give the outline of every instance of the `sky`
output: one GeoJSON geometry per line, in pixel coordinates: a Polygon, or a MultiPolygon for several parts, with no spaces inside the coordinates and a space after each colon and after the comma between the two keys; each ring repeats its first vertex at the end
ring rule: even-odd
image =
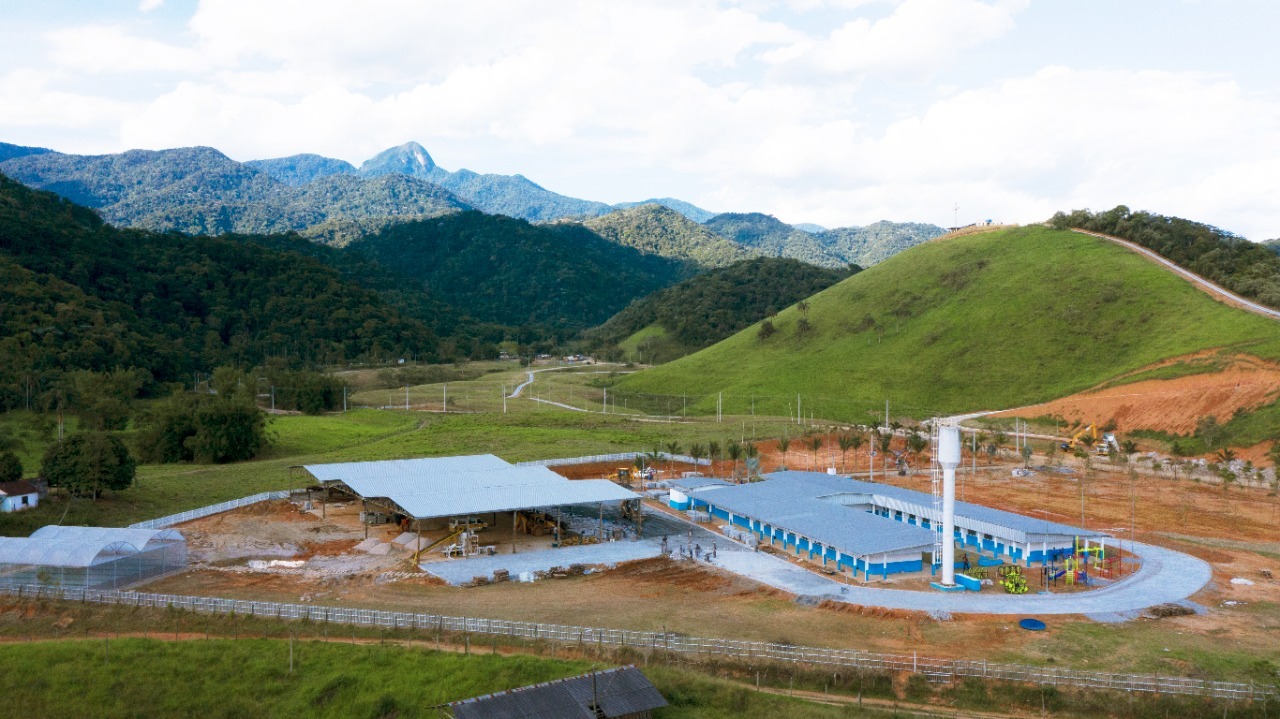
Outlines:
{"type": "Polygon", "coordinates": [[[86,154],[205,145],[241,161],[313,152],[358,164],[383,149],[416,140],[446,169],[523,175],[558,193],[611,203],[671,196],[720,212],[766,212],[788,222],[850,227],[882,220],[961,224],[983,221],[1038,222],[1061,210],[1126,206],[1203,221],[1257,241],[1280,237],[1276,190],[1280,176],[1280,52],[1271,36],[1280,24],[1280,3],[1268,0],[597,0],[433,2],[429,0],[0,0],[0,141],[86,154]]]}

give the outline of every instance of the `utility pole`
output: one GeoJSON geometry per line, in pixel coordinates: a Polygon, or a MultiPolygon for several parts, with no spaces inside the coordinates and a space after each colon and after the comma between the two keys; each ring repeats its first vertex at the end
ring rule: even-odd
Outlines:
{"type": "Polygon", "coordinates": [[[404,408],[407,412],[409,409],[409,387],[407,384],[405,387],[405,404],[404,408]]]}
{"type": "Polygon", "coordinates": [[[447,382],[442,385],[443,392],[442,407],[442,413],[447,413],[447,382]]]}
{"type": "Polygon", "coordinates": [[[271,408],[274,413],[275,410],[275,388],[273,384],[271,387],[271,408]]]}
{"type": "Polygon", "coordinates": [[[722,414],[723,392],[718,393],[717,408],[717,422],[722,422],[722,414]]]}
{"type": "Polygon", "coordinates": [[[797,400],[796,404],[797,414],[797,425],[802,424],[802,417],[803,417],[801,409],[801,395],[797,394],[797,400]]]}
{"type": "Polygon", "coordinates": [[[507,385],[503,384],[502,389],[503,409],[503,413],[506,414],[507,412],[507,397],[506,386],[507,385]]]}
{"type": "Polygon", "coordinates": [[[608,391],[606,386],[604,389],[602,413],[607,415],[608,407],[608,391]]]}
{"type": "Polygon", "coordinates": [[[344,384],[343,405],[343,411],[345,414],[348,410],[348,388],[344,384]]]}

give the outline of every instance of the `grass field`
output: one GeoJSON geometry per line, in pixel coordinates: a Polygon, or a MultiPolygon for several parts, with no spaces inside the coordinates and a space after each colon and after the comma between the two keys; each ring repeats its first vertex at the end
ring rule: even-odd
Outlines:
{"type": "MultiPolygon", "coordinates": [[[[290,641],[277,639],[202,639],[187,641],[128,638],[48,641],[0,646],[0,690],[5,697],[5,715],[28,717],[200,717],[204,719],[256,717],[329,717],[381,719],[440,716],[433,708],[439,704],[584,673],[599,664],[516,655],[467,655],[410,647],[294,641],[290,668],[290,641]]],[[[740,685],[668,667],[651,667],[646,673],[672,705],[657,712],[659,718],[676,719],[690,717],[749,719],[782,716],[804,718],[889,715],[875,711],[859,711],[750,691],[740,685]]]]}
{"type": "MultiPolygon", "coordinates": [[[[289,466],[310,463],[492,453],[511,461],[658,449],[673,440],[686,450],[690,443],[776,436],[789,425],[776,418],[726,417],[724,422],[637,422],[622,416],[574,412],[523,399],[509,401],[510,413],[466,414],[365,410],[323,416],[277,415],[268,424],[274,441],[258,460],[224,465],[141,465],[134,487],[97,501],[52,496],[35,509],[0,516],[0,536],[24,536],[46,524],[119,526],[266,491],[298,486],[302,479],[290,476],[289,466]]],[[[24,443],[23,460],[29,476],[35,476],[45,447],[56,436],[29,428],[45,418],[16,412],[0,416],[0,426],[20,434],[24,443]]],[[[579,382],[579,398],[590,392],[590,377],[583,375],[557,386],[567,396],[571,382],[579,382]]],[[[490,375],[475,382],[490,382],[490,375]]]]}
{"type": "Polygon", "coordinates": [[[797,396],[820,417],[864,421],[890,400],[897,414],[922,418],[938,414],[1015,407],[1068,395],[1164,359],[1214,348],[1227,348],[1269,359],[1280,356],[1280,324],[1217,302],[1158,265],[1111,243],[1074,233],[1031,227],[961,237],[915,247],[808,299],[809,332],[799,331],[800,311],[793,306],[772,319],[777,333],[761,341],[757,325],[697,354],[623,378],[612,391],[652,401],[685,393],[698,399],[690,405],[703,414],[714,410],[715,393],[724,391],[726,411],[741,413],[753,398],[758,411],[792,415],[797,396]]]}

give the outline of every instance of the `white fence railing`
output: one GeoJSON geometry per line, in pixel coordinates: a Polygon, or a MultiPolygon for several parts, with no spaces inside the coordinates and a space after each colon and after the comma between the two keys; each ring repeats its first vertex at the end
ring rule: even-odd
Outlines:
{"type": "MultiPolygon", "coordinates": [[[[637,456],[650,457],[650,452],[624,452],[618,453],[565,458],[558,458],[517,462],[515,466],[561,466],[610,462],[633,462],[637,456]]],[[[710,466],[711,460],[707,458],[696,459],[688,455],[659,452],[658,456],[661,460],[678,462],[703,466],[710,466]]]]}
{"type": "Polygon", "coordinates": [[[1202,696],[1221,699],[1273,701],[1280,695],[1276,687],[1182,677],[1085,671],[1062,668],[923,657],[726,639],[693,637],[680,634],[611,629],[339,607],[134,592],[24,586],[0,590],[19,598],[50,599],[140,607],[171,608],[204,614],[230,614],[285,620],[303,620],[359,626],[501,636],[536,641],[549,641],[585,647],[624,647],[639,651],[662,651],[703,657],[752,662],[766,660],[821,667],[871,671],[906,672],[927,675],[931,680],[946,682],[956,678],[979,678],[1048,686],[1058,686],[1164,695],[1202,696]]]}
{"type": "Polygon", "coordinates": [[[152,529],[162,529],[181,523],[265,501],[285,499],[290,496],[290,491],[270,491],[195,509],[176,514],[132,524],[129,528],[152,529]]]}

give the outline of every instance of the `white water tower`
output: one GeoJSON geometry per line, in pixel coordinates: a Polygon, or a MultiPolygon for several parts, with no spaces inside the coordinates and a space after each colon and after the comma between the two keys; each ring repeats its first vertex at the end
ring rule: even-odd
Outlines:
{"type": "Polygon", "coordinates": [[[941,543],[942,585],[949,587],[955,585],[955,544],[954,540],[955,526],[954,520],[956,471],[961,462],[961,436],[959,427],[952,425],[945,425],[938,428],[938,461],[943,470],[942,533],[941,543]]]}

